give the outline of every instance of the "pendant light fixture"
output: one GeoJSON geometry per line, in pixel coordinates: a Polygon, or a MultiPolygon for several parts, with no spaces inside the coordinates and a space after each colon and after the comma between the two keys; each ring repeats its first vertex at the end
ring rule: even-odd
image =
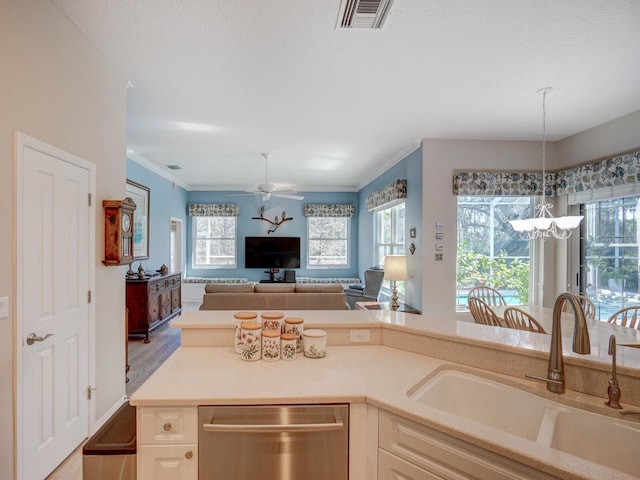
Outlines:
{"type": "Polygon", "coordinates": [[[550,87],[545,87],[538,90],[538,94],[542,94],[543,126],[542,149],[542,198],[540,202],[536,207],[536,212],[533,218],[510,220],[512,227],[520,236],[523,240],[546,239],[552,236],[558,239],[564,239],[571,236],[573,229],[577,228],[584,216],[571,216],[553,217],[549,210],[554,206],[546,201],[546,95],[553,89],[550,87]]]}

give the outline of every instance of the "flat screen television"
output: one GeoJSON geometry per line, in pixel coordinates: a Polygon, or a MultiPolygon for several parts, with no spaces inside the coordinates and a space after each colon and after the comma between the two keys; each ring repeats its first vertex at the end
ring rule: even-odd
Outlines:
{"type": "Polygon", "coordinates": [[[300,237],[245,237],[245,268],[300,268],[300,237]]]}

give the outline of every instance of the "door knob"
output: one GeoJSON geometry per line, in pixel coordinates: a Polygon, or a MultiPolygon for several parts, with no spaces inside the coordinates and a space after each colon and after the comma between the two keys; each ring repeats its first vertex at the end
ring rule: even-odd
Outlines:
{"type": "Polygon", "coordinates": [[[27,345],[31,345],[35,343],[36,342],[41,342],[50,337],[54,335],[52,334],[47,334],[43,337],[38,336],[34,333],[33,332],[29,334],[28,334],[26,338],[26,341],[27,345]]]}

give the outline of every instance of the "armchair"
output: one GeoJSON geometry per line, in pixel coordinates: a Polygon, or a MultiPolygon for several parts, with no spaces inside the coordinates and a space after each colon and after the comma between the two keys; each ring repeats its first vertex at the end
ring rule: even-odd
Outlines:
{"type": "Polygon", "coordinates": [[[346,299],[347,303],[352,310],[355,309],[356,302],[371,301],[378,301],[378,297],[381,289],[384,277],[384,269],[380,266],[376,266],[368,269],[364,272],[364,285],[350,285],[345,291],[346,299]]]}

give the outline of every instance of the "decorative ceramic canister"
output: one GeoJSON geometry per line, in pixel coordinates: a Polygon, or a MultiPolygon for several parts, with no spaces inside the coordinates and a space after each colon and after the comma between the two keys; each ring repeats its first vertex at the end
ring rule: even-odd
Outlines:
{"type": "Polygon", "coordinates": [[[256,312],[238,312],[234,314],[234,351],[237,353],[241,353],[242,351],[240,347],[241,333],[241,324],[248,321],[254,321],[258,316],[256,312]]]}
{"type": "Polygon", "coordinates": [[[295,333],[297,340],[296,347],[296,351],[300,353],[303,352],[302,336],[304,329],[304,319],[300,317],[285,317],[284,332],[287,333],[295,333]]]}
{"type": "Polygon", "coordinates": [[[272,329],[262,329],[262,359],[265,361],[275,361],[280,360],[281,354],[281,346],[280,331],[272,329]]]}
{"type": "Polygon", "coordinates": [[[277,330],[281,333],[283,333],[284,317],[284,313],[280,312],[264,312],[260,315],[263,321],[263,329],[270,329],[277,330]]]}
{"type": "Polygon", "coordinates": [[[261,325],[259,322],[249,321],[241,324],[241,341],[240,339],[241,356],[242,360],[251,361],[255,361],[261,359],[261,325]]]}
{"type": "Polygon", "coordinates": [[[294,333],[283,333],[281,336],[281,360],[295,360],[297,357],[296,349],[297,337],[294,333]]]}
{"type": "Polygon", "coordinates": [[[304,337],[303,341],[304,345],[304,356],[310,358],[324,358],[326,355],[326,332],[318,329],[310,329],[303,332],[304,337]]]}

